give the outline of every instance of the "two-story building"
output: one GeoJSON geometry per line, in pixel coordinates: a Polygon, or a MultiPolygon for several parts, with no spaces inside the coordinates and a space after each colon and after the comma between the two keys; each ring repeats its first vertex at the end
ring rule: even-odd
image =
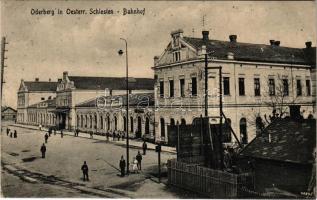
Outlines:
{"type": "Polygon", "coordinates": [[[32,105],[39,102],[44,101],[48,99],[53,99],[56,95],[57,82],[54,82],[50,80],[48,81],[41,81],[37,78],[36,77],[35,81],[24,81],[22,78],[17,94],[18,98],[17,107],[17,123],[25,124],[28,123],[28,117],[27,110],[28,106],[32,105]]]}
{"type": "MultiPolygon", "coordinates": [[[[182,30],[178,30],[171,33],[171,39],[161,56],[154,56],[155,98],[156,140],[168,141],[167,126],[179,123],[191,124],[194,118],[205,115],[204,109],[205,105],[205,80],[208,87],[208,116],[220,116],[219,106],[220,86],[219,81],[221,81],[222,92],[223,111],[235,132],[243,143],[247,143],[254,138],[260,127],[258,122],[267,120],[274,109],[279,113],[289,114],[288,105],[300,105],[302,114],[305,118],[314,114],[312,99],[311,63],[307,58],[307,49],[316,53],[316,48],[311,46],[311,42],[307,42],[305,48],[298,48],[282,47],[279,41],[270,40],[270,44],[254,44],[237,42],[237,35],[230,35],[228,41],[222,41],[209,38],[209,31],[202,31],[202,38],[185,37],[182,30]],[[207,80],[205,78],[205,61],[207,61],[208,67],[221,67],[222,80],[220,78],[218,69],[208,69],[207,80]],[[208,56],[205,60],[206,52],[208,56]]],[[[210,119],[210,123],[219,123],[219,118],[210,119]]]]}
{"type": "MultiPolygon", "coordinates": [[[[57,87],[56,106],[56,124],[58,128],[71,130],[75,128],[76,124],[76,115],[75,108],[77,104],[90,100],[98,96],[102,95],[109,96],[121,95],[126,93],[126,78],[122,77],[96,77],[74,76],[69,76],[68,72],[64,72],[63,77],[58,83],[57,87]]],[[[129,77],[129,94],[146,93],[153,92],[154,80],[149,78],[135,78],[129,77]]]]}
{"type": "Polygon", "coordinates": [[[29,125],[40,125],[44,127],[48,127],[55,126],[56,120],[56,116],[54,112],[56,108],[56,98],[54,97],[53,99],[49,98],[48,99],[32,105],[28,106],[27,111],[27,121],[29,125]]]}

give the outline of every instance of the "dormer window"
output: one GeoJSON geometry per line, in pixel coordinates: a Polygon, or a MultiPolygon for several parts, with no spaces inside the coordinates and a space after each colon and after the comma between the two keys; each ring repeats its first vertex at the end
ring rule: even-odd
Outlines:
{"type": "Polygon", "coordinates": [[[179,51],[175,52],[173,54],[173,61],[176,62],[177,62],[181,60],[181,56],[179,51]]]}

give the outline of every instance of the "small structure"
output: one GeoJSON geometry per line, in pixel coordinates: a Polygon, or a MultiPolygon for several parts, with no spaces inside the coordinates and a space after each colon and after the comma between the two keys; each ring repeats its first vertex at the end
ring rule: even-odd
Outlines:
{"type": "Polygon", "coordinates": [[[1,108],[1,120],[4,121],[8,121],[15,122],[16,120],[17,111],[14,109],[10,107],[6,106],[2,107],[1,108]]]}
{"type": "Polygon", "coordinates": [[[316,146],[316,120],[314,119],[299,120],[289,119],[278,119],[273,122],[259,135],[240,152],[240,156],[244,161],[240,163],[240,167],[245,170],[248,168],[254,172],[254,184],[256,192],[262,194],[269,193],[277,190],[298,195],[308,191],[310,181],[314,174],[313,169],[315,165],[314,150],[316,146]]]}

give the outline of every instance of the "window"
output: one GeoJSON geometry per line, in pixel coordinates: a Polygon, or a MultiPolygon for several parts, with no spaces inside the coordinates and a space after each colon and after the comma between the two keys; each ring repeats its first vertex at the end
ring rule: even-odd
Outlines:
{"type": "Polygon", "coordinates": [[[174,97],[174,80],[170,80],[169,83],[169,87],[170,85],[169,89],[170,95],[168,96],[173,97],[174,97]]]}
{"type": "Polygon", "coordinates": [[[170,120],[170,124],[171,126],[175,126],[175,121],[172,117],[170,120]]]}
{"type": "Polygon", "coordinates": [[[307,96],[311,96],[311,91],[310,80],[306,80],[306,94],[307,96]]]}
{"type": "Polygon", "coordinates": [[[222,140],[224,143],[228,143],[231,142],[232,138],[231,140],[231,128],[230,130],[231,123],[231,119],[229,118],[227,118],[223,126],[224,127],[223,130],[222,140]]]}
{"type": "Polygon", "coordinates": [[[134,133],[133,132],[134,130],[133,121],[133,117],[130,117],[130,132],[134,133]]]}
{"type": "Polygon", "coordinates": [[[264,124],[262,118],[260,117],[256,117],[256,135],[258,136],[264,128],[264,124]]]}
{"type": "Polygon", "coordinates": [[[174,62],[180,61],[181,60],[180,53],[181,52],[174,52],[173,54],[173,58],[174,62]]]}
{"type": "Polygon", "coordinates": [[[161,118],[160,121],[161,133],[161,137],[165,137],[165,122],[164,118],[161,118]]]}
{"type": "Polygon", "coordinates": [[[146,117],[145,124],[145,134],[149,134],[150,132],[150,127],[149,129],[150,124],[149,119],[150,118],[146,117]]]}
{"type": "Polygon", "coordinates": [[[186,121],[183,117],[181,120],[181,125],[186,125],[186,121]]]}
{"type": "Polygon", "coordinates": [[[245,91],[244,78],[239,78],[239,94],[240,96],[244,96],[245,95],[245,91]]]}
{"type": "Polygon", "coordinates": [[[192,77],[192,96],[197,96],[197,78],[196,77],[192,77]]]}
{"type": "Polygon", "coordinates": [[[288,96],[289,94],[289,90],[288,79],[284,79],[282,80],[283,82],[283,94],[284,96],[288,96]]]}
{"type": "Polygon", "coordinates": [[[41,100],[45,100],[45,98],[43,97],[41,97],[41,100]]]}
{"type": "Polygon", "coordinates": [[[124,128],[124,131],[126,131],[126,117],[124,115],[123,120],[124,126],[123,124],[124,128]]]}
{"type": "Polygon", "coordinates": [[[160,97],[164,97],[164,82],[162,81],[160,81],[160,97]]]}
{"type": "Polygon", "coordinates": [[[180,95],[181,97],[185,97],[185,79],[180,79],[180,95]]]}
{"type": "Polygon", "coordinates": [[[114,129],[117,130],[117,117],[115,115],[114,119],[114,123],[115,125],[114,129]]]}
{"type": "Polygon", "coordinates": [[[273,79],[269,79],[269,94],[270,96],[274,96],[275,94],[275,80],[273,79]]]}
{"type": "Polygon", "coordinates": [[[97,126],[97,115],[95,115],[94,118],[94,127],[96,130],[97,126]]]}
{"type": "Polygon", "coordinates": [[[224,95],[230,95],[230,81],[229,77],[224,77],[223,80],[223,84],[224,90],[223,91],[224,95]]]}
{"type": "Polygon", "coordinates": [[[247,127],[246,118],[241,118],[240,123],[240,139],[242,144],[246,144],[248,143],[247,132],[247,127]]]}
{"type": "Polygon", "coordinates": [[[297,96],[301,96],[302,95],[302,91],[301,80],[297,80],[296,82],[297,88],[297,96]]]}
{"type": "Polygon", "coordinates": [[[260,79],[258,78],[254,78],[254,92],[255,96],[261,96],[260,87],[260,79]]]}

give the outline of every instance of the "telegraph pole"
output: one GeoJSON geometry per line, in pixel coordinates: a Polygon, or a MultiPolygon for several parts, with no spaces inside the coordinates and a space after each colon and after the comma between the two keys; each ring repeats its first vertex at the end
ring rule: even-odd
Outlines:
{"type": "Polygon", "coordinates": [[[6,42],[6,38],[4,37],[2,37],[1,46],[1,104],[2,104],[3,88],[3,84],[5,83],[4,80],[4,67],[7,67],[4,64],[5,59],[8,59],[5,56],[5,52],[9,50],[6,50],[5,45],[9,43],[6,42]]]}

